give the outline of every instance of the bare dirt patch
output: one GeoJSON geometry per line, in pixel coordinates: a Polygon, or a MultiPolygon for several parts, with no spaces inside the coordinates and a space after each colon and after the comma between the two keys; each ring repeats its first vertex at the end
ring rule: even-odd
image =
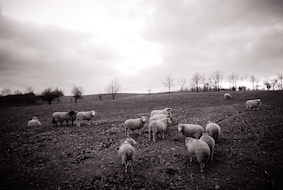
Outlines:
{"type": "Polygon", "coordinates": [[[282,159],[283,151],[283,92],[237,92],[231,93],[233,99],[224,101],[222,92],[210,92],[208,93],[179,93],[144,95],[118,96],[116,100],[98,101],[98,97],[90,96],[77,103],[63,102],[59,104],[47,105],[8,107],[0,108],[1,117],[0,132],[1,145],[0,153],[1,189],[214,189],[217,184],[223,189],[283,189],[283,167],[282,159]],[[117,153],[120,140],[126,138],[123,123],[126,119],[139,117],[143,115],[149,116],[152,109],[162,109],[166,107],[172,107],[174,114],[174,124],[168,128],[164,140],[158,136],[156,144],[148,140],[147,125],[145,125],[141,137],[136,130],[129,134],[139,143],[136,147],[137,155],[134,164],[134,172],[126,174],[117,153]],[[204,173],[200,173],[199,165],[196,160],[190,163],[184,144],[185,137],[177,133],[177,123],[194,123],[204,126],[209,121],[217,122],[221,127],[222,131],[219,141],[216,143],[214,161],[208,163],[204,169],[204,173]],[[52,127],[51,116],[54,111],[83,110],[91,110],[95,110],[97,114],[91,126],[83,125],[81,127],[71,126],[52,127]],[[261,98],[263,103],[261,109],[254,111],[246,111],[244,107],[245,100],[253,98],[261,98]],[[42,126],[38,128],[27,128],[27,122],[34,114],[42,122],[42,126]]]}

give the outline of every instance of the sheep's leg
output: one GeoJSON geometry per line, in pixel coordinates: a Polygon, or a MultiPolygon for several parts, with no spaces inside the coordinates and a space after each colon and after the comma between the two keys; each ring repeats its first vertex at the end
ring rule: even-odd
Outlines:
{"type": "Polygon", "coordinates": [[[164,140],[164,130],[162,133],[162,137],[164,140]]]}
{"type": "Polygon", "coordinates": [[[151,132],[150,127],[148,131],[149,135],[148,137],[150,141],[151,137],[151,132]]]}
{"type": "Polygon", "coordinates": [[[126,162],[125,165],[125,173],[127,173],[128,162],[126,162]]]}
{"type": "Polygon", "coordinates": [[[203,170],[204,166],[205,168],[205,163],[200,163],[200,169],[201,169],[200,171],[202,174],[203,170]]]}
{"type": "Polygon", "coordinates": [[[88,120],[88,126],[90,126],[90,120],[88,120]]]}
{"type": "Polygon", "coordinates": [[[139,135],[141,135],[141,129],[139,129],[139,135]]]}
{"type": "Polygon", "coordinates": [[[190,154],[190,162],[192,162],[192,156],[190,154]]]}
{"type": "Polygon", "coordinates": [[[131,162],[131,172],[133,173],[134,172],[133,167],[133,162],[131,162]]]}
{"type": "Polygon", "coordinates": [[[153,141],[156,142],[156,133],[154,132],[152,133],[153,139],[153,141]]]}
{"type": "Polygon", "coordinates": [[[214,151],[212,151],[210,157],[211,157],[211,161],[213,161],[213,157],[214,151]]]}
{"type": "Polygon", "coordinates": [[[61,122],[61,127],[63,125],[63,121],[59,121],[61,122]]]}

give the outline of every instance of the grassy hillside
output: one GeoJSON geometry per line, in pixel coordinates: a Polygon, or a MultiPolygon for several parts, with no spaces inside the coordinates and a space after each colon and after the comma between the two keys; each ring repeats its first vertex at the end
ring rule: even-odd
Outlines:
{"type": "Polygon", "coordinates": [[[1,117],[0,132],[1,146],[0,151],[1,189],[127,189],[213,189],[217,184],[223,189],[283,189],[282,177],[283,119],[283,92],[250,91],[248,92],[231,92],[233,99],[229,100],[223,100],[223,92],[182,92],[158,94],[118,94],[113,101],[110,96],[104,97],[102,102],[96,95],[85,96],[76,103],[68,97],[64,97],[60,103],[46,104],[31,106],[19,106],[0,108],[1,117]],[[117,150],[121,139],[125,138],[125,134],[123,124],[126,119],[139,117],[144,115],[148,117],[152,109],[162,109],[166,107],[172,107],[174,116],[174,123],[168,128],[164,139],[158,137],[156,144],[148,140],[147,125],[145,124],[141,137],[136,131],[130,132],[131,136],[139,143],[136,147],[137,152],[136,161],[134,165],[134,173],[125,174],[117,150]],[[196,160],[191,164],[184,145],[185,137],[177,133],[177,123],[192,123],[204,126],[209,121],[217,122],[221,126],[222,132],[220,138],[215,147],[214,161],[208,163],[204,169],[204,173],[200,173],[199,165],[196,160]],[[53,127],[51,120],[52,113],[56,111],[70,111],[73,110],[79,111],[90,110],[96,110],[96,116],[89,127],[85,124],[80,127],[72,126],[65,126],[53,127]],[[247,99],[262,98],[262,107],[256,111],[246,111],[244,106],[247,99]],[[37,128],[27,128],[27,122],[36,115],[43,125],[37,128]]]}

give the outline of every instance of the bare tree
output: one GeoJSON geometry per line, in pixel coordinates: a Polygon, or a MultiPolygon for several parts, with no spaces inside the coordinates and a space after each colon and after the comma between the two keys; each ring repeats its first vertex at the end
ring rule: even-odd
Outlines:
{"type": "Polygon", "coordinates": [[[265,81],[264,84],[266,86],[267,90],[270,90],[271,86],[270,82],[269,81],[265,81]]]}
{"type": "Polygon", "coordinates": [[[170,90],[172,86],[174,86],[173,80],[174,82],[174,80],[171,75],[167,75],[165,79],[165,81],[162,81],[164,86],[169,88],[169,92],[170,94],[170,90]]]}
{"type": "Polygon", "coordinates": [[[253,90],[255,90],[255,84],[257,79],[256,78],[254,75],[251,75],[250,78],[251,81],[253,86],[253,90]]]}
{"type": "Polygon", "coordinates": [[[102,100],[103,102],[102,97],[105,95],[103,93],[100,93],[97,95],[101,102],[102,100]]]}
{"type": "Polygon", "coordinates": [[[82,99],[83,90],[82,87],[79,87],[73,86],[73,88],[71,92],[72,93],[74,98],[75,98],[75,103],[77,103],[77,99],[82,99]]]}
{"type": "Polygon", "coordinates": [[[272,90],[274,91],[278,83],[278,79],[277,78],[273,78],[275,79],[272,79],[270,83],[271,85],[272,90]]]}
{"type": "Polygon", "coordinates": [[[4,96],[11,95],[11,90],[6,88],[5,88],[1,91],[1,95],[4,96]]]}
{"type": "Polygon", "coordinates": [[[208,82],[207,84],[205,74],[203,74],[201,79],[201,83],[203,87],[203,91],[207,91],[208,89],[208,82]]]}
{"type": "Polygon", "coordinates": [[[58,104],[60,101],[60,97],[64,96],[64,95],[63,91],[58,89],[57,87],[53,92],[55,96],[55,99],[56,97],[58,104]]]}
{"type": "Polygon", "coordinates": [[[216,70],[213,74],[212,72],[211,78],[210,76],[209,80],[212,86],[213,84],[214,88],[214,89],[219,91],[221,87],[221,85],[223,78],[223,73],[218,70],[216,70]]]}
{"type": "Polygon", "coordinates": [[[184,78],[182,78],[178,80],[178,83],[181,88],[180,87],[180,91],[184,91],[184,87],[186,83],[186,79],[184,78]]]}
{"type": "Polygon", "coordinates": [[[119,90],[120,90],[121,86],[117,81],[118,80],[114,79],[110,81],[110,82],[105,89],[106,91],[107,92],[112,95],[112,99],[114,100],[116,95],[119,90]]]}
{"type": "Polygon", "coordinates": [[[26,92],[27,94],[32,93],[35,91],[30,87],[29,86],[26,90],[26,92]]]}
{"type": "Polygon", "coordinates": [[[231,91],[232,90],[236,90],[237,88],[237,83],[239,78],[237,74],[233,73],[227,78],[229,78],[230,86],[231,91]]]}
{"type": "Polygon", "coordinates": [[[49,105],[50,103],[51,105],[51,102],[55,99],[55,95],[54,92],[53,92],[51,87],[50,87],[46,89],[41,93],[41,96],[43,101],[47,101],[49,105]]]}
{"type": "Polygon", "coordinates": [[[197,72],[193,74],[192,81],[194,82],[193,86],[194,84],[197,92],[198,92],[199,88],[199,84],[202,78],[202,77],[199,72],[197,72]]]}
{"type": "Polygon", "coordinates": [[[281,90],[283,90],[283,75],[282,74],[278,74],[278,78],[279,88],[281,90]]]}

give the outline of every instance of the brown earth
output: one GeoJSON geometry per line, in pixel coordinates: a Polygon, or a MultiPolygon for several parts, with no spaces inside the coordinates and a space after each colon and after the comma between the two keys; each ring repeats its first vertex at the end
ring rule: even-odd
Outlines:
{"type": "Polygon", "coordinates": [[[223,100],[223,92],[205,92],[194,93],[190,92],[142,95],[131,94],[131,95],[118,94],[115,100],[107,99],[100,101],[97,96],[86,96],[77,103],[70,102],[70,97],[66,97],[59,103],[26,106],[0,107],[0,136],[0,164],[1,180],[0,189],[141,189],[215,189],[216,184],[222,189],[283,189],[283,167],[282,163],[283,147],[283,92],[253,91],[249,92],[231,92],[233,99],[229,100],[223,100]],[[117,152],[121,139],[125,138],[123,123],[126,119],[139,117],[143,115],[149,117],[151,110],[164,108],[172,107],[174,116],[174,124],[168,127],[164,140],[158,136],[156,143],[148,140],[147,124],[145,124],[141,137],[136,130],[129,134],[140,144],[135,146],[137,152],[134,164],[134,172],[125,174],[123,166],[117,152]],[[195,159],[191,164],[184,143],[185,137],[177,133],[177,123],[192,123],[204,126],[209,121],[214,121],[221,126],[222,132],[215,148],[214,161],[209,161],[204,169],[204,173],[200,173],[200,167],[195,159]],[[54,127],[51,122],[51,116],[54,111],[81,110],[96,110],[96,116],[89,127],[85,124],[80,127],[66,125],[54,127]],[[244,104],[247,99],[261,98],[262,106],[259,110],[245,111],[244,104]],[[27,123],[34,115],[42,122],[42,127],[32,128],[27,127],[27,123]]]}

